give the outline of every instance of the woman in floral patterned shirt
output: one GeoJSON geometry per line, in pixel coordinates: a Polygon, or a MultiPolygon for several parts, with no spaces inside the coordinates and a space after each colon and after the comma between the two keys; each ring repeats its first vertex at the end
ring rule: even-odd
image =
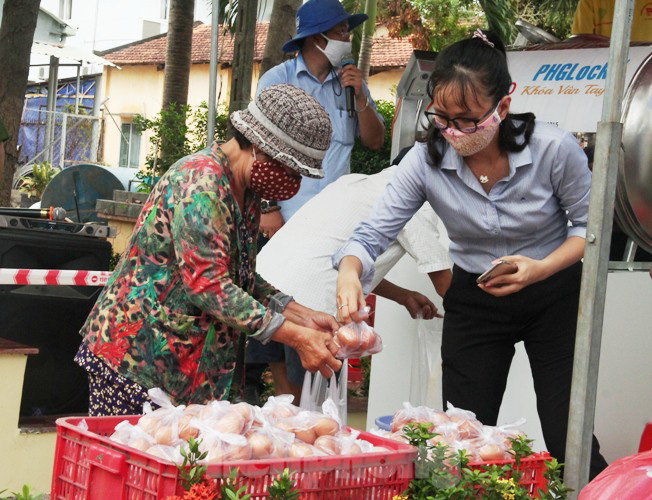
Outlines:
{"type": "Polygon", "coordinates": [[[256,241],[259,223],[261,199],[283,200],[297,193],[302,175],[322,178],[321,160],[330,143],[331,127],[328,115],[311,96],[291,85],[276,85],[265,90],[244,110],[233,113],[230,119],[237,132],[233,139],[178,160],[158,182],[143,208],[127,248],[80,332],[84,339],[75,360],[88,371],[90,384],[90,415],[139,414],[147,398],[146,389],[159,386],[178,403],[199,403],[226,397],[230,389],[240,332],[264,342],[275,340],[297,348],[305,368],[328,376],[342,364],[332,356],[330,340],[337,324],[332,316],[303,307],[255,274],[256,241]]]}

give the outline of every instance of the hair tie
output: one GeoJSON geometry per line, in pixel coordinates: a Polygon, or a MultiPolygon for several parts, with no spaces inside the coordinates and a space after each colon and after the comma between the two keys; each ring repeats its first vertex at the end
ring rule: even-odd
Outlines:
{"type": "Polygon", "coordinates": [[[495,48],[495,44],[488,39],[484,32],[477,28],[472,37],[473,38],[478,38],[484,43],[489,46],[493,48],[495,48]]]}

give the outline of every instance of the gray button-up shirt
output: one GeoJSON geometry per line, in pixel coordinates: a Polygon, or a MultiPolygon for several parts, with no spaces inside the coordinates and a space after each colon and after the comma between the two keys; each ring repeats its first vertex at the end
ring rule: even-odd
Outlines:
{"type": "Polygon", "coordinates": [[[446,227],[451,243],[449,250],[453,262],[469,273],[481,273],[488,268],[493,260],[506,255],[522,255],[536,259],[542,259],[559,247],[570,236],[585,237],[588,212],[591,178],[586,156],[573,135],[547,123],[537,122],[529,143],[521,152],[509,153],[509,175],[495,184],[489,193],[485,192],[478,180],[453,148],[447,146],[440,167],[429,165],[426,145],[419,143],[406,155],[371,216],[360,224],[348,241],[332,258],[335,268],[346,254],[357,256],[363,263],[363,284],[372,279],[373,262],[396,237],[398,233],[425,201],[429,202],[446,227]]]}

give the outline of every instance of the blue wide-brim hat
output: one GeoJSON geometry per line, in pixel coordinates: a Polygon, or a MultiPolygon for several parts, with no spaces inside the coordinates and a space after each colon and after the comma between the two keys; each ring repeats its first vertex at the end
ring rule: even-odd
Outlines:
{"type": "Polygon", "coordinates": [[[283,52],[294,52],[300,49],[296,42],[313,35],[326,32],[341,22],[348,20],[349,30],[352,30],[368,19],[367,14],[349,14],[344,8],[339,0],[309,0],[298,9],[296,17],[297,25],[297,35],[291,40],[285,43],[283,47],[283,52]]]}

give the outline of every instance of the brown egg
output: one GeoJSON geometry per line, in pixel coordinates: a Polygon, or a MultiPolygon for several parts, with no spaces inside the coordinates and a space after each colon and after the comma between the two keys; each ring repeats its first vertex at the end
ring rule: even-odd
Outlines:
{"type": "Polygon", "coordinates": [[[211,405],[205,405],[199,412],[198,417],[202,420],[210,420],[213,416],[213,410],[211,405]]]}
{"type": "Polygon", "coordinates": [[[170,445],[176,440],[177,436],[174,432],[172,426],[168,425],[163,426],[159,427],[154,436],[157,443],[163,445],[170,445]]]}
{"type": "Polygon", "coordinates": [[[318,449],[330,455],[337,455],[339,452],[339,447],[337,439],[333,436],[329,435],[324,435],[317,438],[314,443],[314,446],[318,449]]]}
{"type": "Polygon", "coordinates": [[[252,448],[248,443],[244,445],[232,445],[227,448],[225,455],[225,460],[231,461],[248,460],[252,459],[252,448]]]}
{"type": "Polygon", "coordinates": [[[199,436],[199,429],[196,428],[191,426],[187,426],[179,432],[179,438],[184,441],[188,441],[191,437],[195,439],[199,436]]]}
{"type": "Polygon", "coordinates": [[[397,419],[396,417],[393,419],[391,428],[392,432],[401,432],[405,426],[412,423],[425,424],[427,429],[431,431],[435,425],[430,422],[420,421],[416,420],[416,418],[412,417],[406,417],[404,416],[397,419]]]}
{"type": "Polygon", "coordinates": [[[440,411],[436,411],[434,412],[433,412],[430,418],[431,422],[434,424],[435,428],[441,425],[450,423],[450,419],[446,413],[440,411]]]}
{"type": "Polygon", "coordinates": [[[340,451],[340,454],[345,455],[357,455],[362,453],[362,451],[360,447],[357,443],[354,443],[347,447],[342,447],[340,451]]]}
{"type": "Polygon", "coordinates": [[[317,419],[314,426],[314,430],[318,437],[319,436],[329,435],[334,436],[339,431],[340,427],[338,423],[334,419],[327,417],[322,417],[317,419]]]}
{"type": "Polygon", "coordinates": [[[441,435],[438,434],[434,436],[429,440],[431,444],[435,445],[439,443],[445,443],[445,438],[441,435]]]}
{"type": "Polygon", "coordinates": [[[132,448],[142,451],[147,451],[151,446],[149,442],[146,439],[140,438],[130,441],[129,446],[132,448]]]}
{"type": "Polygon", "coordinates": [[[478,449],[477,453],[483,461],[491,461],[504,460],[505,457],[503,449],[498,445],[494,444],[486,444],[478,449]]]}
{"type": "Polygon", "coordinates": [[[243,417],[245,421],[250,421],[253,417],[253,407],[247,403],[241,402],[231,406],[231,409],[237,412],[243,417]]]}
{"type": "Polygon", "coordinates": [[[413,419],[407,417],[395,416],[392,421],[391,428],[392,432],[396,433],[402,431],[403,427],[404,427],[408,424],[413,422],[413,419]]]}
{"type": "Polygon", "coordinates": [[[363,329],[360,333],[360,343],[356,351],[361,354],[364,352],[368,351],[368,349],[372,347],[376,340],[376,337],[373,331],[368,329],[363,329]]]}
{"type": "Polygon", "coordinates": [[[205,405],[197,404],[189,404],[184,410],[184,414],[187,415],[198,416],[206,407],[205,405]]]}
{"type": "Polygon", "coordinates": [[[341,327],[338,331],[336,335],[338,343],[342,346],[346,347],[350,350],[354,350],[359,346],[360,342],[357,332],[348,327],[341,327]]]}
{"type": "Polygon", "coordinates": [[[171,460],[161,448],[160,446],[151,446],[147,451],[148,454],[155,456],[158,458],[163,459],[167,461],[171,460]]]}
{"type": "Polygon", "coordinates": [[[305,443],[293,443],[290,447],[288,452],[288,456],[292,458],[298,458],[309,457],[314,455],[313,448],[305,443]]]}
{"type": "Polygon", "coordinates": [[[273,447],[273,449],[270,455],[270,458],[283,458],[287,456],[288,447],[284,444],[279,442],[276,442],[273,447]]]}
{"type": "Polygon", "coordinates": [[[270,411],[271,416],[276,419],[279,420],[287,418],[294,416],[299,412],[299,408],[293,405],[289,404],[278,404],[273,407],[270,411]]]}
{"type": "Polygon", "coordinates": [[[286,432],[288,432],[292,433],[294,427],[286,421],[282,420],[275,423],[274,426],[286,432]]]}
{"type": "Polygon", "coordinates": [[[178,424],[179,430],[185,429],[189,426],[191,421],[195,418],[196,418],[194,415],[190,414],[184,414],[179,420],[178,424]]]}
{"type": "Polygon", "coordinates": [[[318,436],[313,428],[301,429],[295,429],[293,431],[297,439],[309,444],[313,444],[318,436]]]}
{"type": "Polygon", "coordinates": [[[213,423],[212,426],[217,432],[240,434],[242,433],[245,423],[245,421],[241,414],[237,412],[228,412],[223,416],[213,423]]]}
{"type": "Polygon", "coordinates": [[[217,446],[211,449],[210,449],[206,458],[206,462],[210,464],[213,463],[220,463],[225,461],[225,453],[221,446],[217,446]]]}
{"type": "Polygon", "coordinates": [[[199,434],[199,429],[191,425],[190,422],[197,417],[191,414],[184,414],[181,418],[178,423],[179,434],[179,438],[186,442],[190,437],[196,438],[199,434]]]}
{"type": "Polygon", "coordinates": [[[145,415],[140,418],[138,422],[138,426],[142,428],[146,432],[151,435],[154,435],[160,424],[160,419],[153,417],[149,415],[145,415]]]}
{"type": "Polygon", "coordinates": [[[467,439],[472,439],[478,436],[482,426],[478,421],[466,419],[462,420],[458,428],[460,438],[464,440],[467,439]]]}
{"type": "Polygon", "coordinates": [[[383,346],[381,338],[376,334],[374,332],[374,336],[373,341],[368,348],[367,351],[368,354],[371,355],[377,354],[383,350],[383,346]]]}
{"type": "Polygon", "coordinates": [[[254,432],[249,435],[248,440],[248,444],[250,445],[253,458],[256,459],[264,458],[270,456],[274,450],[274,443],[271,438],[264,434],[256,432],[254,432]]]}

